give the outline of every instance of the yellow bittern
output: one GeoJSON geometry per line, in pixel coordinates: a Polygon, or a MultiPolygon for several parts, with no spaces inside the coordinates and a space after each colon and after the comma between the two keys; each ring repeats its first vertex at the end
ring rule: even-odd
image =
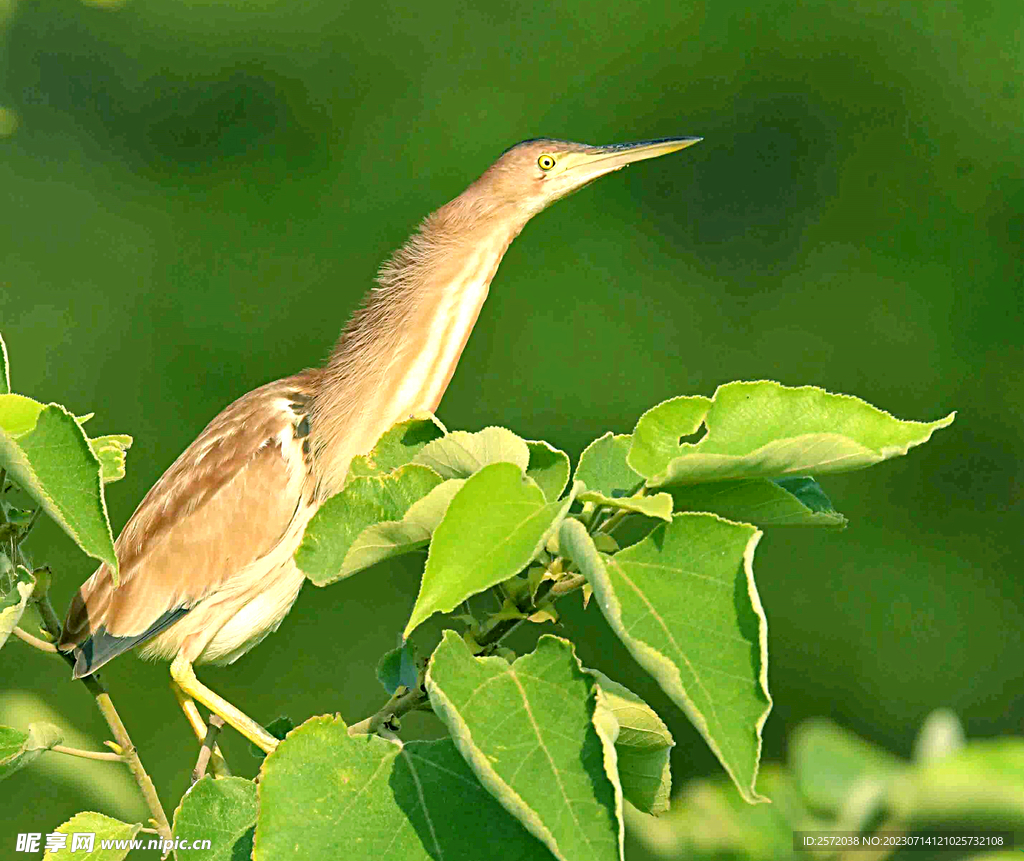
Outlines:
{"type": "Polygon", "coordinates": [[[269,383],[241,397],[216,416],[147,494],[116,541],[121,583],[116,587],[105,564],[82,585],[68,610],[59,649],[75,651],[74,677],[91,675],[117,655],[137,645],[145,658],[171,659],[172,686],[200,741],[207,730],[194,701],[200,702],[264,750],[271,751],[278,742],[258,724],[197,680],[193,663],[231,664],[278,627],[297,597],[305,578],[292,559],[308,522],[321,503],[342,488],[351,458],[368,451],[387,428],[413,414],[435,410],[452,376],[504,253],[529,220],[555,201],[628,164],[674,152],[701,139],[682,137],[598,147],[545,139],[528,140],[510,148],[463,193],[426,218],[414,234],[379,271],[378,284],[344,330],[326,366],[269,383]]]}

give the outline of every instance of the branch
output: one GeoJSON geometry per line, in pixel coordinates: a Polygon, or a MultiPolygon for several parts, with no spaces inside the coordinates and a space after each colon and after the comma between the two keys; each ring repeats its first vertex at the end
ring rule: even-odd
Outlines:
{"type": "Polygon", "coordinates": [[[24,642],[37,649],[44,652],[56,654],[58,650],[53,644],[37,638],[17,626],[13,629],[13,633],[24,642]]]}
{"type": "MultiPolygon", "coordinates": [[[[429,697],[421,679],[417,687],[411,689],[400,685],[386,704],[371,716],[350,726],[348,730],[350,735],[367,734],[387,734],[397,732],[399,719],[411,711],[430,708],[428,703],[429,697]]],[[[530,608],[524,612],[524,616],[529,616],[538,609],[538,605],[544,600],[553,601],[581,588],[585,582],[583,574],[576,574],[557,581],[545,581],[538,590],[530,608]]],[[[485,654],[491,651],[526,619],[505,619],[497,621],[475,638],[480,648],[479,654],[485,654]]]]}
{"type": "Polygon", "coordinates": [[[54,745],[50,750],[56,752],[87,759],[115,762],[124,762],[125,758],[117,753],[111,752],[100,752],[83,750],[62,745],[54,745]]]}
{"type": "MultiPolygon", "coordinates": [[[[152,816],[152,821],[163,839],[172,840],[171,828],[158,797],[154,784],[143,766],[137,751],[104,686],[94,674],[80,679],[89,691],[107,722],[122,753],[120,759],[127,764],[141,791],[152,816]]],[[[61,625],[54,611],[48,596],[44,594],[36,601],[44,626],[55,642],[59,640],[61,633],[61,625]]],[[[58,652],[72,667],[75,659],[68,653],[58,652]]]]}

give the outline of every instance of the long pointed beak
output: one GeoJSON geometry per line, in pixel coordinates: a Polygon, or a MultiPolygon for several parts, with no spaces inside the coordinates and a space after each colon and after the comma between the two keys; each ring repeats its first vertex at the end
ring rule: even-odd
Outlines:
{"type": "Polygon", "coordinates": [[[570,174],[585,175],[590,179],[621,168],[638,161],[659,157],[688,147],[701,141],[702,137],[677,137],[595,147],[581,153],[574,153],[564,160],[564,171],[570,174]]]}

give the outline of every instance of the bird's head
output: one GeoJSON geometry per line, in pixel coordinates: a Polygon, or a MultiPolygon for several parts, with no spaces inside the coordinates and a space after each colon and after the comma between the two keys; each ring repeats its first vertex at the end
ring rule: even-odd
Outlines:
{"type": "Polygon", "coordinates": [[[597,146],[547,139],[535,139],[524,141],[505,151],[479,181],[487,185],[491,195],[521,210],[527,218],[539,212],[554,202],[578,190],[604,175],[641,160],[653,158],[680,150],[700,141],[700,137],[679,137],[603,146],[597,146]]]}

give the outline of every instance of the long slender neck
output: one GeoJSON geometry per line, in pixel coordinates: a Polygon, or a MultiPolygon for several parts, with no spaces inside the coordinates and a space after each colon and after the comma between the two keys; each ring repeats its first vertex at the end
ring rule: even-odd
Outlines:
{"type": "Polygon", "coordinates": [[[450,380],[482,306],[501,259],[529,216],[511,217],[504,211],[467,204],[461,196],[428,217],[419,229],[379,272],[378,285],[344,330],[323,374],[314,402],[312,435],[323,496],[340,491],[352,457],[368,451],[387,428],[415,413],[435,410],[450,380]]]}

